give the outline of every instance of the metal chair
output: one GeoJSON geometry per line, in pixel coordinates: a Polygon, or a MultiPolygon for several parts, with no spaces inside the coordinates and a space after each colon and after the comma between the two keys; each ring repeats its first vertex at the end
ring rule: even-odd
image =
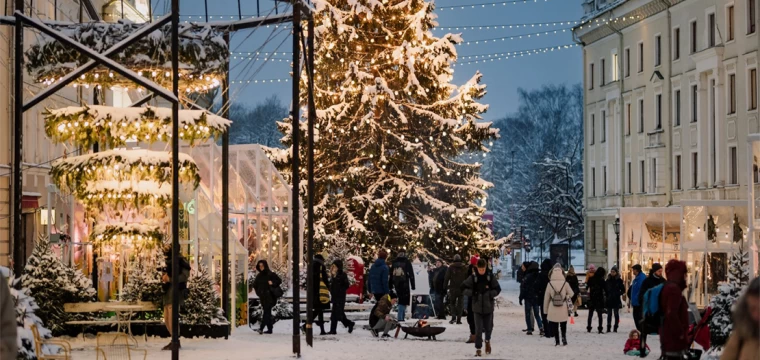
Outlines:
{"type": "Polygon", "coordinates": [[[96,360],[100,360],[102,355],[102,360],[129,360],[142,358],[144,360],[147,356],[147,350],[143,349],[137,349],[127,334],[117,332],[115,333],[98,333],[97,337],[96,360]]]}
{"type": "Polygon", "coordinates": [[[35,345],[35,353],[38,360],[71,360],[71,345],[67,341],[52,339],[42,339],[40,336],[36,325],[31,325],[31,329],[33,334],[35,345]],[[43,345],[58,346],[64,352],[56,354],[44,354],[42,350],[43,345]]]}

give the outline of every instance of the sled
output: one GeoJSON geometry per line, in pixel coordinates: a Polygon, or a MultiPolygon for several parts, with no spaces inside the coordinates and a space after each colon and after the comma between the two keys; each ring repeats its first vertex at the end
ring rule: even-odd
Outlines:
{"type": "Polygon", "coordinates": [[[447,329],[444,327],[401,327],[401,329],[405,334],[404,339],[407,339],[409,335],[422,338],[426,337],[428,341],[432,339],[432,340],[437,341],[436,336],[444,332],[447,329]]]}

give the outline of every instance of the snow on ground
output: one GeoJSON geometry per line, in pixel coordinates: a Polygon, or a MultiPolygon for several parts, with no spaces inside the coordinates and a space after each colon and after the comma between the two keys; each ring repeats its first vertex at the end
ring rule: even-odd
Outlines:
{"type": "MultiPolygon", "coordinates": [[[[621,322],[619,333],[602,334],[586,333],[587,310],[579,311],[580,317],[574,325],[568,324],[568,347],[555,347],[553,339],[541,338],[537,335],[527,336],[520,330],[526,328],[523,307],[518,305],[518,284],[512,279],[504,279],[502,283],[502,300],[496,313],[495,324],[492,340],[493,354],[483,358],[498,359],[544,359],[559,358],[563,360],[584,359],[633,359],[622,354],[628,332],[633,328],[632,314],[625,309],[621,310],[621,322]]],[[[339,326],[339,335],[322,337],[316,336],[313,349],[305,345],[305,337],[301,337],[302,355],[303,359],[371,359],[383,360],[399,358],[422,359],[471,359],[475,351],[473,344],[464,344],[469,332],[467,325],[450,325],[446,322],[447,331],[438,337],[439,341],[404,340],[402,331],[398,339],[384,340],[374,338],[360,326],[351,334],[347,334],[345,329],[339,326]]],[[[182,347],[180,358],[184,360],[292,359],[292,321],[275,323],[274,335],[259,335],[245,327],[237,328],[229,340],[217,339],[181,339],[182,347]]],[[[169,339],[150,338],[146,344],[143,338],[138,338],[139,347],[148,349],[148,360],[170,359],[170,352],[160,350],[169,339]]],[[[94,339],[83,340],[72,339],[74,350],[73,359],[95,359],[94,339]]],[[[653,352],[648,358],[657,358],[659,354],[659,339],[655,336],[648,339],[653,352]]]]}

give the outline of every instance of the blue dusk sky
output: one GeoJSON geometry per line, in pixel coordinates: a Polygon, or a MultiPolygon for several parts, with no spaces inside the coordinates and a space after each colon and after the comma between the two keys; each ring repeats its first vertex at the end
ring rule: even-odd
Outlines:
{"type": "MultiPolygon", "coordinates": [[[[434,34],[440,36],[448,32],[460,33],[467,44],[458,45],[459,63],[455,68],[454,84],[460,85],[478,71],[484,74],[483,82],[488,86],[488,94],[482,101],[490,105],[489,112],[483,116],[487,120],[496,120],[516,110],[518,99],[518,88],[533,89],[549,83],[579,83],[582,79],[582,56],[580,47],[484,63],[467,63],[475,60],[474,55],[499,54],[573,44],[572,37],[567,21],[578,21],[582,14],[581,0],[530,0],[522,2],[471,7],[472,4],[492,3],[494,0],[437,0],[436,4],[439,26],[446,29],[434,29],[434,34]],[[483,40],[523,35],[534,34],[529,37],[483,42],[483,40]],[[473,26],[484,28],[459,30],[447,28],[473,26]],[[516,24],[529,24],[518,28],[516,24]]],[[[276,82],[289,78],[292,43],[289,29],[276,29],[272,26],[250,31],[242,31],[233,35],[231,50],[235,52],[231,61],[232,75],[231,97],[234,103],[253,105],[275,93],[284,102],[291,102],[291,82],[276,82]],[[279,52],[269,61],[264,61],[264,54],[259,60],[241,53],[256,52],[279,52]],[[261,80],[276,80],[272,83],[261,84],[261,80]]],[[[210,22],[237,15],[237,0],[208,0],[210,22]]],[[[184,20],[202,21],[199,15],[204,15],[204,0],[181,0],[181,12],[184,20]]],[[[256,0],[241,0],[243,17],[249,17],[257,15],[256,0]]],[[[273,11],[273,2],[269,0],[260,0],[259,14],[263,16],[273,11]]],[[[155,13],[162,13],[169,2],[165,0],[153,0],[155,13]]],[[[279,12],[288,11],[285,4],[281,4],[279,12]]]]}

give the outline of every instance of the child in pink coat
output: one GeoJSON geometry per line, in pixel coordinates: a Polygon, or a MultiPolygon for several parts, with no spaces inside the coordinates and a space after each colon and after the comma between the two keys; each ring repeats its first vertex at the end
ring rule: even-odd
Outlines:
{"type": "MultiPolygon", "coordinates": [[[[640,334],[638,330],[632,330],[629,334],[629,339],[626,341],[624,349],[624,354],[631,356],[640,356],[640,334]]],[[[650,350],[647,344],[646,349],[647,355],[650,351],[650,350]]]]}

